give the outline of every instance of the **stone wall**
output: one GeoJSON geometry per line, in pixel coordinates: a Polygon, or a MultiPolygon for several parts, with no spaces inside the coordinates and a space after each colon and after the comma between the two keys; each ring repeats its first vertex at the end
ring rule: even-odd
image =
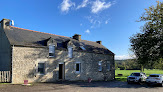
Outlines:
{"type": "Polygon", "coordinates": [[[65,65],[65,80],[73,81],[80,80],[88,80],[89,77],[96,81],[107,79],[105,80],[110,80],[114,79],[114,72],[115,74],[114,65],[114,57],[112,56],[107,55],[90,53],[82,52],[78,52],[74,51],[73,54],[73,58],[69,58],[68,56],[68,52],[63,50],[55,50],[55,57],[51,58],[48,57],[48,48],[40,48],[22,47],[13,47],[13,54],[12,63],[13,61],[12,67],[13,65],[12,72],[12,83],[23,83],[24,80],[28,80],[30,82],[51,82],[56,81],[58,80],[59,70],[59,65],[60,63],[64,63],[65,65]],[[36,72],[37,70],[38,62],[45,62],[45,75],[40,75],[36,72]],[[75,68],[75,64],[76,62],[80,62],[81,64],[81,71],[80,73],[76,73],[75,68]],[[102,70],[103,71],[99,72],[99,67],[98,62],[101,61],[102,61],[102,70]],[[109,72],[106,68],[107,68],[107,63],[110,63],[110,68],[109,72]]]}

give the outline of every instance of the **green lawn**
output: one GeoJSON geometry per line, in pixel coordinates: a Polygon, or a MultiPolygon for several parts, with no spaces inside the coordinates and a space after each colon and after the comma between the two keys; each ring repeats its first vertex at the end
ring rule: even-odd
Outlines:
{"type": "Polygon", "coordinates": [[[0,83],[0,85],[3,84],[12,84],[10,83],[0,83]]]}
{"type": "MultiPolygon", "coordinates": [[[[128,77],[131,73],[136,72],[140,72],[140,70],[115,70],[115,76],[116,80],[123,81],[127,81],[127,75],[128,77]],[[118,76],[118,74],[123,74],[123,76],[118,76]]],[[[163,70],[149,70],[145,69],[144,72],[144,74],[145,72],[148,77],[150,74],[163,74],[163,70]]]]}

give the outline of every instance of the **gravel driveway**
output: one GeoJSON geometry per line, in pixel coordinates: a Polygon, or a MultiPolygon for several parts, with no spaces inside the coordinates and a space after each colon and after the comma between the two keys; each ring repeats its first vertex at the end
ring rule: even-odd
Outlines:
{"type": "Polygon", "coordinates": [[[0,92],[163,92],[163,87],[149,87],[145,84],[141,85],[137,84],[128,84],[125,82],[115,81],[111,81],[109,82],[94,82],[90,83],[82,82],[64,82],[48,83],[35,83],[31,86],[14,85],[12,84],[0,84],[0,92]]]}

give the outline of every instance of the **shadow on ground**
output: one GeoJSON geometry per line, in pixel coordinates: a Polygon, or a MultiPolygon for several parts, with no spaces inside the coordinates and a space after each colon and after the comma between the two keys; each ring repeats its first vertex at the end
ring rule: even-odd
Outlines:
{"type": "Polygon", "coordinates": [[[127,84],[126,82],[116,81],[110,81],[108,82],[102,81],[87,83],[89,82],[78,82],[58,81],[60,82],[50,83],[34,83],[30,86],[23,86],[19,84],[0,84],[0,92],[55,92],[53,91],[58,92],[90,92],[90,91],[97,92],[112,92],[114,90],[116,92],[148,92],[162,92],[163,88],[161,87],[151,86],[149,87],[145,84],[139,85],[141,84],[127,84]]]}
{"type": "Polygon", "coordinates": [[[115,81],[102,81],[87,83],[89,82],[77,82],[63,81],[58,81],[60,82],[50,83],[44,83],[47,84],[61,84],[62,86],[67,85],[77,87],[96,87],[111,88],[156,88],[159,86],[150,86],[150,87],[145,84],[146,83],[138,84],[135,83],[129,84],[127,82],[115,81]]]}

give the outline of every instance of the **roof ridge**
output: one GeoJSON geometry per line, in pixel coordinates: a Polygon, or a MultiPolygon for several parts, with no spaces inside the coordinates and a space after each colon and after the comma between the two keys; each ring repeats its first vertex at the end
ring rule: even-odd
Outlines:
{"type": "Polygon", "coordinates": [[[70,37],[63,36],[50,33],[47,33],[38,31],[27,29],[17,27],[11,26],[9,27],[11,27],[24,30],[35,32],[40,33],[52,35],[59,36],[63,37],[70,38],[70,37]]]}
{"type": "MultiPolygon", "coordinates": [[[[96,43],[95,41],[83,40],[84,41],[92,42],[96,43]]],[[[97,43],[97,44],[98,44],[99,43],[97,43]]]]}

